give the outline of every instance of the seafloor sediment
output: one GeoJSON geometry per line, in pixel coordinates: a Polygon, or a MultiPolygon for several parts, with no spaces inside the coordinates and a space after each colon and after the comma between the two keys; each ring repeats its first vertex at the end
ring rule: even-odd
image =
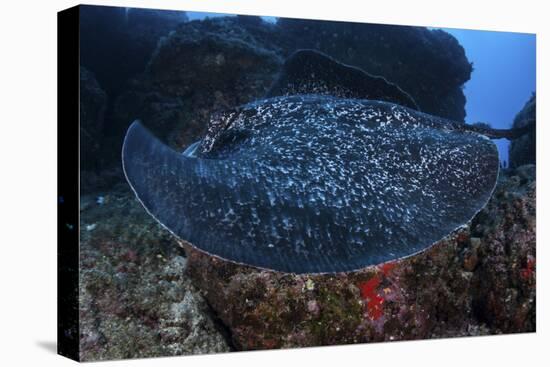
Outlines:
{"type": "Polygon", "coordinates": [[[186,255],[171,235],[150,218],[124,184],[109,191],[81,197],[81,277],[80,282],[81,356],[83,360],[130,358],[220,352],[235,350],[327,345],[348,343],[528,332],[535,330],[535,270],[536,266],[535,239],[535,166],[529,165],[502,172],[497,188],[487,207],[475,217],[471,224],[424,252],[410,258],[348,274],[308,276],[297,276],[258,270],[213,259],[194,251],[186,255]]]}

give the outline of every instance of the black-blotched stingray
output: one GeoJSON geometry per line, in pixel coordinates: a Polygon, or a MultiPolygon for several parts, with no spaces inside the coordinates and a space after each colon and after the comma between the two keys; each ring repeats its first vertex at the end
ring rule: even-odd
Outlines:
{"type": "Polygon", "coordinates": [[[203,252],[231,261],[278,271],[297,273],[328,273],[349,271],[412,255],[429,247],[469,221],[485,206],[495,187],[499,169],[499,157],[494,143],[488,137],[512,137],[523,132],[516,130],[495,130],[458,123],[419,112],[413,99],[398,87],[381,78],[340,63],[316,51],[300,50],[290,57],[267,97],[215,116],[205,137],[182,153],[176,152],[159,141],[138,120],[129,127],[123,146],[123,166],[127,179],[141,203],[154,218],[175,235],[203,252]]]}

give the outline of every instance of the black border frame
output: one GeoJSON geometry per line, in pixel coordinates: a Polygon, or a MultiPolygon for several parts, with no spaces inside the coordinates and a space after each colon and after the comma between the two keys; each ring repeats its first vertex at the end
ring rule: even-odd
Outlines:
{"type": "Polygon", "coordinates": [[[79,150],[79,98],[80,71],[79,60],[80,37],[79,33],[80,21],[79,17],[80,9],[76,6],[57,13],[57,81],[58,85],[57,100],[57,113],[58,117],[57,134],[58,142],[57,149],[58,181],[57,185],[58,195],[57,228],[58,240],[57,249],[58,253],[57,276],[57,350],[58,354],[79,361],[80,357],[79,341],[80,337],[79,316],[79,232],[80,228],[79,217],[79,171],[80,167],[79,150]]]}

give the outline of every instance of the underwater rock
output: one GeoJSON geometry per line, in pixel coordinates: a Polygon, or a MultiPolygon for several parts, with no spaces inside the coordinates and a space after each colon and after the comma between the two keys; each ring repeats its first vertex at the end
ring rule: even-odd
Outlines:
{"type": "Polygon", "coordinates": [[[171,236],[146,215],[128,190],[124,188],[102,193],[103,205],[93,196],[81,197],[88,204],[81,210],[80,283],[80,355],[82,360],[108,360],[124,358],[138,358],[188,354],[212,353],[229,351],[230,347],[199,291],[184,274],[188,261],[171,236]],[[85,230],[88,225],[95,225],[93,231],[85,230]]]}
{"type": "Polygon", "coordinates": [[[535,330],[536,321],[536,184],[535,179],[536,165],[524,165],[508,172],[508,177],[502,177],[499,183],[499,188],[490,202],[472,222],[471,233],[483,239],[479,249],[479,264],[473,276],[473,310],[476,318],[498,332],[511,333],[535,330]]]}
{"type": "Polygon", "coordinates": [[[471,223],[424,252],[402,260],[382,264],[354,272],[329,275],[297,275],[261,270],[228,262],[193,249],[187,242],[179,241],[188,255],[187,274],[199,288],[224,324],[230,329],[233,342],[238,349],[244,350],[431,338],[454,336],[498,334],[505,332],[527,332],[535,330],[535,271],[536,265],[535,242],[535,183],[525,173],[511,172],[502,176],[490,202],[471,223]]]}
{"type": "MultiPolygon", "coordinates": [[[[522,165],[529,164],[536,164],[536,130],[534,130],[511,142],[509,150],[509,164],[510,168],[516,168],[522,165]]],[[[536,123],[536,96],[534,93],[529,100],[524,106],[514,119],[513,126],[514,128],[526,126],[533,121],[536,123]]]]}
{"type": "Polygon", "coordinates": [[[466,57],[464,49],[453,36],[441,30],[433,30],[423,27],[413,27],[390,25],[280,18],[277,23],[284,49],[289,53],[301,48],[309,48],[321,51],[344,63],[358,67],[373,75],[379,75],[396,84],[411,95],[423,112],[459,121],[465,121],[465,97],[461,87],[471,78],[472,66],[466,57]]]}
{"type": "Polygon", "coordinates": [[[181,23],[187,21],[186,12],[160,10],[102,6],[92,6],[82,5],[80,9],[80,63],[93,72],[100,83],[110,96],[115,96],[125,87],[129,78],[143,72],[160,38],[166,35],[181,23]]]}
{"type": "Polygon", "coordinates": [[[93,73],[84,67],[80,67],[80,145],[81,169],[86,170],[94,170],[98,168],[96,158],[99,151],[103,133],[105,114],[107,106],[107,96],[104,90],[100,86],[93,73]]]}
{"type": "Polygon", "coordinates": [[[84,67],[80,67],[80,169],[80,189],[82,193],[86,194],[109,188],[121,180],[123,176],[122,171],[119,165],[108,164],[109,158],[103,154],[107,144],[105,139],[106,111],[108,107],[108,98],[106,93],[102,88],[96,79],[93,73],[84,67]]]}
{"type": "Polygon", "coordinates": [[[211,114],[237,106],[261,96],[272,83],[283,61],[272,45],[261,42],[244,28],[240,26],[237,17],[188,22],[182,25],[159,43],[144,74],[132,82],[132,88],[117,101],[116,112],[117,120],[125,129],[131,121],[138,118],[160,137],[164,139],[173,147],[182,148],[192,143],[205,132],[211,114]]]}
{"type": "Polygon", "coordinates": [[[398,263],[381,264],[360,272],[327,276],[290,275],[237,266],[187,248],[185,256],[171,235],[148,216],[124,184],[101,194],[102,201],[95,195],[82,197],[81,223],[80,328],[82,359],[87,360],[221,352],[234,349],[253,349],[388,340],[398,340],[535,331],[536,254],[535,249],[535,166],[527,165],[512,171],[504,171],[492,199],[471,225],[425,252],[398,263]],[[231,333],[229,341],[224,328],[217,324],[220,318],[231,333]],[[96,223],[94,231],[86,231],[85,226],[96,223]]]}
{"type": "MultiPolygon", "coordinates": [[[[107,98],[102,110],[101,124],[95,124],[93,128],[84,120],[85,129],[81,135],[87,139],[80,142],[84,153],[81,157],[82,168],[87,171],[81,188],[86,193],[103,190],[123,180],[118,159],[121,142],[126,126],[118,124],[113,115],[115,103],[120,93],[127,91],[129,79],[143,72],[160,38],[166,35],[179,24],[187,20],[185,12],[102,6],[87,6],[83,4],[80,8],[80,65],[94,76],[107,98]]],[[[87,96],[83,94],[80,106],[88,111],[93,111],[94,105],[87,96]]],[[[83,116],[85,120],[94,116],[83,116]]]]}

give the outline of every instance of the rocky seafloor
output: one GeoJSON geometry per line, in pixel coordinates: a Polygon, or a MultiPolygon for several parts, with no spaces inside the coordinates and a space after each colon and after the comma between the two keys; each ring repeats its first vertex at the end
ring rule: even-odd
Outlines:
{"type": "Polygon", "coordinates": [[[148,215],[127,186],[120,185],[109,191],[97,196],[81,196],[80,297],[81,360],[99,360],[223,352],[231,350],[221,326],[198,290],[184,274],[187,264],[184,251],[179,248],[173,237],[148,215]]]}
{"type": "Polygon", "coordinates": [[[513,170],[502,171],[498,185],[488,205],[466,226],[424,252],[405,259],[346,274],[306,276],[277,273],[237,265],[209,257],[187,248],[187,254],[174,238],[148,215],[125,184],[108,191],[81,197],[81,276],[80,280],[81,358],[87,360],[146,357],[337,344],[526,332],[535,331],[536,318],[535,165],[526,165],[513,170]]]}

